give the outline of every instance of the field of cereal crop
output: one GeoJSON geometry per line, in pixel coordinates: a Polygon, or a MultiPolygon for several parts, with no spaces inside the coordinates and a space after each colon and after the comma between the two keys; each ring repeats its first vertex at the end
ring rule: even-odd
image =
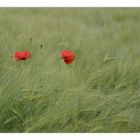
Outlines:
{"type": "Polygon", "coordinates": [[[0,8],[0,132],[140,132],[140,13],[140,8],[0,8]],[[68,49],[75,53],[75,59],[71,64],[67,64],[62,60],[61,55],[62,51],[68,49]],[[31,53],[31,58],[26,60],[21,60],[17,61],[14,53],[27,50],[31,53]]]}

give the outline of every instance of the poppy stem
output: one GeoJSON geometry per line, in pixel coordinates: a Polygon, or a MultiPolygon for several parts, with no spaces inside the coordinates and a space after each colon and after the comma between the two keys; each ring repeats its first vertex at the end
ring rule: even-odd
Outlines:
{"type": "Polygon", "coordinates": [[[29,51],[32,45],[32,37],[30,40],[29,47],[29,51]]]}

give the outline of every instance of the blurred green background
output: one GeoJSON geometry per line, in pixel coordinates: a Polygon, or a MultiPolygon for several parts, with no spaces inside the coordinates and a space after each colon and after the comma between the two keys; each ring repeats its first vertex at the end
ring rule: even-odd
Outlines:
{"type": "Polygon", "coordinates": [[[0,8],[0,132],[140,132],[140,45],[140,8],[0,8]],[[68,49],[76,53],[76,60],[70,65],[66,65],[61,58],[61,53],[64,49],[68,49]],[[32,58],[26,61],[21,61],[17,62],[14,57],[15,51],[22,51],[26,49],[30,50],[32,54],[32,58]],[[29,44],[32,39],[31,46],[29,44]]]}

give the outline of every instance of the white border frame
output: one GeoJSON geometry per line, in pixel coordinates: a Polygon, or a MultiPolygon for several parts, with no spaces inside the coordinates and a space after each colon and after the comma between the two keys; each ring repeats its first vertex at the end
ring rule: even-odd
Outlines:
{"type": "Polygon", "coordinates": [[[1,0],[0,3],[0,7],[139,7],[140,5],[140,0],[1,0]]]}
{"type": "Polygon", "coordinates": [[[31,133],[29,134],[25,133],[23,134],[19,133],[17,134],[13,133],[11,133],[6,134],[0,134],[0,139],[9,140],[29,140],[27,139],[32,140],[32,139],[35,140],[45,140],[43,139],[48,140],[46,139],[51,140],[60,140],[58,139],[63,140],[139,140],[140,138],[140,134],[138,133],[129,134],[119,133],[121,134],[115,133],[91,133],[93,134],[89,133],[72,133],[74,134],[66,133],[61,134],[59,133],[45,133],[47,134],[43,133],[41,134],[37,133],[31,134],[31,133]]]}

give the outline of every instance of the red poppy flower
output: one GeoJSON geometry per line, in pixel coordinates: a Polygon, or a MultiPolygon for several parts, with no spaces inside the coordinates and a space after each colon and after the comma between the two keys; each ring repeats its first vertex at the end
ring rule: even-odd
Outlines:
{"type": "Polygon", "coordinates": [[[30,58],[31,57],[31,53],[28,51],[26,50],[22,52],[16,52],[15,55],[15,59],[18,60],[25,60],[30,58]]]}
{"type": "Polygon", "coordinates": [[[62,53],[62,58],[66,64],[71,64],[74,59],[75,59],[75,55],[73,51],[72,53],[70,50],[64,50],[62,53]]]}

